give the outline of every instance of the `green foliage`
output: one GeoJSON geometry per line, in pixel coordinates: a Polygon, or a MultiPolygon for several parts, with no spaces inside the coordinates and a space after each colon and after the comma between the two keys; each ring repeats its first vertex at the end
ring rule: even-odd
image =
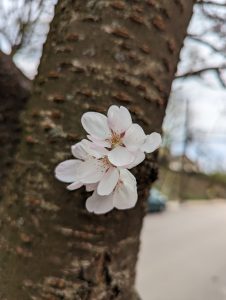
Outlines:
{"type": "Polygon", "coordinates": [[[226,173],[214,173],[208,176],[208,177],[214,181],[218,183],[226,184],[226,173]]]}

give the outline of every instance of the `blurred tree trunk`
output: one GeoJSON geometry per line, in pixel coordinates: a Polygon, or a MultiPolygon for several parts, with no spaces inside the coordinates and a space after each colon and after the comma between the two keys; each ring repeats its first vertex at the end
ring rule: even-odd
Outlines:
{"type": "Polygon", "coordinates": [[[15,153],[17,144],[20,139],[20,133],[21,129],[20,127],[19,116],[20,112],[24,107],[27,100],[30,94],[31,82],[17,69],[12,60],[11,56],[5,54],[0,51],[0,139],[1,143],[0,150],[0,198],[4,180],[6,180],[6,175],[10,165],[12,165],[12,160],[15,153]]]}
{"type": "Polygon", "coordinates": [[[127,211],[113,211],[107,215],[97,216],[88,213],[84,207],[87,194],[83,189],[75,192],[68,192],[63,184],[56,181],[53,176],[54,169],[57,163],[70,157],[70,145],[84,136],[79,119],[83,113],[90,110],[106,112],[110,104],[126,105],[133,114],[133,119],[141,124],[147,132],[160,131],[165,110],[181,47],[192,12],[193,0],[106,1],[60,0],[56,8],[56,12],[45,47],[39,70],[39,74],[35,80],[33,94],[22,116],[23,124],[22,141],[17,150],[16,161],[4,188],[4,197],[0,207],[0,299],[14,300],[63,299],[69,300],[76,299],[104,300],[115,299],[139,299],[134,290],[135,268],[139,247],[139,237],[150,185],[157,177],[156,155],[152,155],[140,166],[134,172],[138,180],[139,199],[135,208],[127,211]]]}

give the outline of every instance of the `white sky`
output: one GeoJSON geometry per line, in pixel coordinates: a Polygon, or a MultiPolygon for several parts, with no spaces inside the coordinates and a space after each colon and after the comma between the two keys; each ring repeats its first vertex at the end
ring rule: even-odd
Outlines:
{"type": "MultiPolygon", "coordinates": [[[[192,159],[197,162],[202,169],[208,172],[215,171],[226,171],[226,91],[219,87],[212,87],[205,84],[200,80],[195,77],[174,83],[174,88],[180,88],[180,94],[185,95],[185,99],[188,99],[189,103],[189,129],[194,137],[187,150],[187,155],[192,159]]],[[[183,148],[184,126],[182,121],[181,132],[174,137],[172,141],[172,150],[175,155],[182,153],[183,148]]]]}
{"type": "MultiPolygon", "coordinates": [[[[181,101],[189,100],[190,122],[190,130],[192,133],[193,139],[189,144],[187,151],[187,155],[199,164],[200,168],[208,172],[222,171],[226,173],[226,90],[222,87],[214,73],[206,73],[201,74],[201,78],[197,77],[191,77],[184,79],[178,79],[174,81],[173,88],[174,94],[179,90],[179,95],[182,95],[181,101]]],[[[184,47],[181,52],[181,61],[178,67],[178,74],[182,74],[191,71],[197,70],[204,67],[217,66],[221,65],[222,63],[226,64],[226,57],[218,54],[208,47],[202,44],[187,38],[184,43],[184,47]]],[[[199,7],[196,6],[188,31],[190,33],[194,35],[202,34],[202,39],[212,43],[216,47],[221,47],[225,45],[226,39],[219,38],[219,36],[210,31],[211,22],[202,15],[199,7]]],[[[172,150],[175,155],[182,154],[184,135],[184,125],[182,121],[180,133],[177,131],[172,141],[172,150]]],[[[217,8],[217,11],[225,15],[226,9],[217,8]]],[[[173,95],[170,100],[173,101],[173,95]]],[[[214,1],[219,2],[223,3],[223,1],[214,1]]]]}

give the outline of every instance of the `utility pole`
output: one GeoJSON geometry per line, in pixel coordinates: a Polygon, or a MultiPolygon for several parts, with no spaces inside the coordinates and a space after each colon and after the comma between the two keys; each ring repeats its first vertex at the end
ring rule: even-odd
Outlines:
{"type": "Polygon", "coordinates": [[[181,166],[180,170],[181,174],[179,186],[179,199],[181,203],[185,202],[185,193],[184,193],[186,186],[186,175],[185,166],[187,154],[187,149],[189,142],[191,138],[190,134],[190,130],[189,126],[190,122],[189,99],[187,98],[185,102],[185,116],[184,129],[184,133],[183,148],[181,158],[181,166]]]}

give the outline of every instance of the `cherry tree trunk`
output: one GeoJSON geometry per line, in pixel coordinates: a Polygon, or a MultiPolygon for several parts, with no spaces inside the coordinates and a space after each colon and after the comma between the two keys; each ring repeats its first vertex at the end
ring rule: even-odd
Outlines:
{"type": "Polygon", "coordinates": [[[11,56],[5,54],[0,51],[0,139],[1,143],[0,150],[0,196],[1,198],[1,194],[3,183],[6,178],[7,171],[12,164],[13,154],[14,156],[19,139],[21,128],[19,120],[20,111],[24,108],[26,102],[30,94],[31,82],[17,69],[12,60],[11,56]]]}
{"type": "Polygon", "coordinates": [[[4,197],[0,204],[0,299],[9,300],[37,300],[42,299],[55,300],[59,299],[72,300],[78,299],[101,300],[119,299],[126,300],[139,299],[134,291],[135,269],[139,247],[139,238],[146,207],[146,200],[150,186],[157,176],[156,154],[150,155],[144,163],[133,171],[138,181],[139,200],[135,208],[127,211],[114,210],[106,215],[98,216],[88,213],[85,208],[85,200],[88,196],[84,189],[72,192],[66,190],[65,185],[55,180],[53,175],[55,166],[60,162],[70,157],[70,146],[86,136],[79,121],[85,111],[106,112],[110,104],[124,105],[132,112],[133,120],[141,125],[147,133],[154,131],[160,132],[171,85],[179,58],[179,54],[192,12],[193,0],[143,0],[139,1],[79,0],[60,0],[56,8],[56,12],[44,50],[39,70],[39,74],[35,80],[33,94],[21,117],[23,122],[21,142],[17,150],[15,162],[4,188],[4,197]]]}

